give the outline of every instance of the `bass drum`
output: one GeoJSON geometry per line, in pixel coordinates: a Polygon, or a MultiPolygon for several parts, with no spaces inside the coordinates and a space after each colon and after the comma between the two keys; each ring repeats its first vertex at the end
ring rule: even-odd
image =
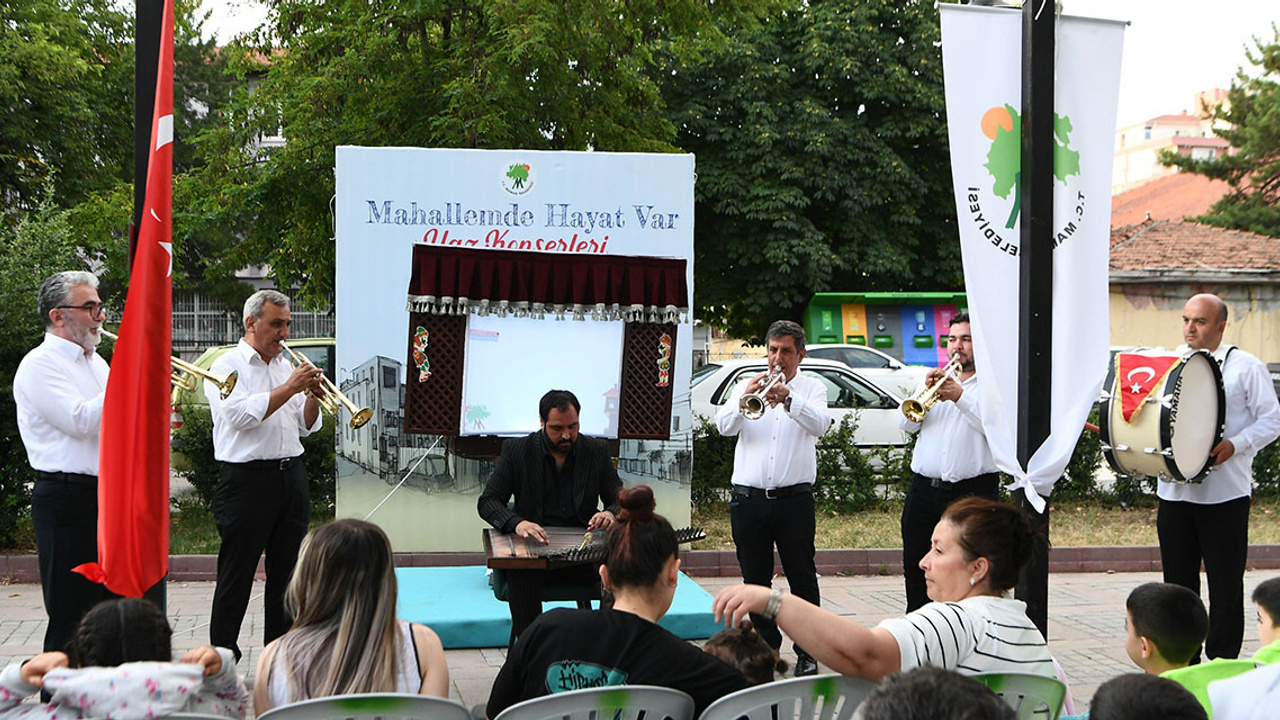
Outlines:
{"type": "Polygon", "coordinates": [[[1175,361],[1163,379],[1158,382],[1129,422],[1124,419],[1122,396],[1132,379],[1122,377],[1120,372],[1122,353],[1115,356],[1104,386],[1107,390],[1100,405],[1099,426],[1103,451],[1108,462],[1118,474],[1155,477],[1168,482],[1200,483],[1211,469],[1213,461],[1210,452],[1222,439],[1225,417],[1225,399],[1221,370],[1208,351],[1198,350],[1183,356],[1157,355],[1142,352],[1135,355],[1175,361]]]}

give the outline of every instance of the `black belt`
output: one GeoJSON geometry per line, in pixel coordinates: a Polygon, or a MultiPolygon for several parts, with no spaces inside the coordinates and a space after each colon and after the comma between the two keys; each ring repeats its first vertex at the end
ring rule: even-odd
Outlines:
{"type": "Polygon", "coordinates": [[[287,457],[287,458],[263,460],[256,460],[239,463],[224,463],[231,466],[249,469],[264,470],[272,470],[282,472],[289,470],[293,465],[301,463],[301,457],[287,457]]]}
{"type": "Polygon", "coordinates": [[[77,484],[97,485],[97,476],[77,473],[53,472],[49,472],[36,470],[35,474],[37,481],[46,481],[65,482],[77,484]]]}
{"type": "Polygon", "coordinates": [[[733,485],[733,495],[758,498],[775,499],[797,494],[807,494],[812,492],[812,483],[799,483],[792,485],[767,489],[738,485],[733,485]]]}
{"type": "Polygon", "coordinates": [[[946,487],[957,487],[963,484],[975,481],[988,479],[994,477],[998,479],[998,473],[987,473],[962,480],[952,482],[948,482],[938,478],[933,478],[916,473],[916,476],[920,479],[928,482],[933,488],[938,489],[946,487]]]}

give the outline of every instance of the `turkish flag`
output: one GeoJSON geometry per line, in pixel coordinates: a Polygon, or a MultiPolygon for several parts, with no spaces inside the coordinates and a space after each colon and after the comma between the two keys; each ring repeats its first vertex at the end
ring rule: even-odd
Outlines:
{"type": "Polygon", "coordinates": [[[106,392],[101,426],[98,495],[98,562],[81,565],[73,569],[119,596],[139,597],[167,575],[169,547],[169,414],[171,334],[173,79],[174,20],[172,0],[166,0],[163,14],[145,202],[138,231],[138,242],[106,392]]]}
{"type": "Polygon", "coordinates": [[[1162,356],[1121,353],[1116,356],[1116,391],[1121,394],[1121,406],[1123,417],[1126,422],[1132,422],[1132,417],[1139,412],[1146,399],[1156,388],[1161,387],[1166,376],[1183,359],[1179,356],[1162,356]]]}

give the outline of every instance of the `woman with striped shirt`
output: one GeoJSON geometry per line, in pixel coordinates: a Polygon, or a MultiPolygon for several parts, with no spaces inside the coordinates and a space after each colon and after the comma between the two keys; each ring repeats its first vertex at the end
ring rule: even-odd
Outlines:
{"type": "Polygon", "coordinates": [[[930,551],[921,562],[931,603],[900,618],[886,620],[873,630],[792,596],[759,585],[737,585],[722,590],[712,605],[717,617],[734,626],[752,612],[774,619],[787,635],[825,665],[843,674],[875,681],[920,665],[933,665],[968,674],[987,672],[1021,672],[1056,678],[1053,660],[1042,634],[1026,615],[1024,603],[1008,596],[1032,554],[1032,531],[1024,515],[1012,506],[979,497],[967,497],[951,503],[933,532],[930,551]]]}

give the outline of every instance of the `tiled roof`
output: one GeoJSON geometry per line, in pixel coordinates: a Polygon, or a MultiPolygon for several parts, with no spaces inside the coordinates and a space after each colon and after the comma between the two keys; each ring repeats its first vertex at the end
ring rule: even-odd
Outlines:
{"type": "Polygon", "coordinates": [[[1178,220],[1203,214],[1229,190],[1230,186],[1225,182],[1190,173],[1177,173],[1153,181],[1113,197],[1112,216],[1112,227],[1122,227],[1143,222],[1149,212],[1151,218],[1158,220],[1178,220]]]}
{"type": "Polygon", "coordinates": [[[1226,139],[1219,137],[1191,137],[1176,136],[1169,138],[1174,144],[1184,147],[1210,147],[1223,148],[1230,147],[1230,143],[1226,139]]]}
{"type": "Polygon", "coordinates": [[[1110,267],[1113,279],[1121,278],[1234,277],[1276,274],[1276,280],[1280,280],[1280,240],[1248,232],[1229,230],[1193,223],[1164,220],[1150,220],[1134,225],[1112,229],[1110,267]]]}

